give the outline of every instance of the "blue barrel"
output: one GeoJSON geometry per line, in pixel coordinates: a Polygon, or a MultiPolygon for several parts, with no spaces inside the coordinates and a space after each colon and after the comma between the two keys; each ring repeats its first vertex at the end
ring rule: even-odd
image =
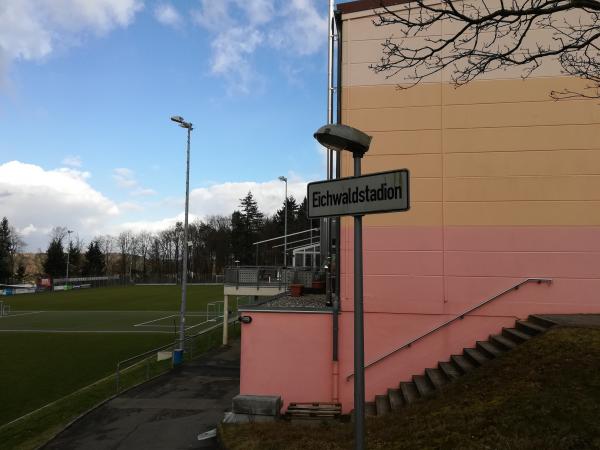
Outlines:
{"type": "Polygon", "coordinates": [[[181,349],[175,349],[173,352],[173,365],[176,366],[180,365],[183,361],[183,355],[184,351],[181,349]]]}

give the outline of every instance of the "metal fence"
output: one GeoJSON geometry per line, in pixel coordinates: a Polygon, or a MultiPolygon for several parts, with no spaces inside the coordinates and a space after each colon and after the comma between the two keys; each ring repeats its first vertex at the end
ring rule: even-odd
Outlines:
{"type": "MultiPolygon", "coordinates": [[[[176,339],[174,342],[167,344],[118,362],[115,374],[116,390],[117,394],[121,391],[123,387],[128,385],[125,379],[129,377],[139,382],[140,377],[143,381],[147,381],[168,371],[173,368],[172,352],[179,347],[179,343],[176,339]]],[[[223,327],[222,316],[216,324],[209,327],[194,335],[187,336],[184,341],[184,361],[189,360],[199,356],[209,350],[217,347],[222,344],[222,335],[221,331],[223,327]]],[[[234,335],[239,331],[239,323],[236,317],[232,317],[227,325],[233,329],[231,334],[234,335]]]]}
{"type": "Polygon", "coordinates": [[[246,286],[286,288],[291,284],[300,284],[311,288],[313,281],[324,280],[324,272],[320,270],[315,270],[311,268],[285,268],[273,266],[240,266],[238,267],[229,267],[225,269],[225,275],[224,284],[227,286],[246,286]]]}

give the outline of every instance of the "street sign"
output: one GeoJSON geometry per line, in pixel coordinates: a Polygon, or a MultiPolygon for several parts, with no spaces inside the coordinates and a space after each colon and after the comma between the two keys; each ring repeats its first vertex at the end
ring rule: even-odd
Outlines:
{"type": "Polygon", "coordinates": [[[354,177],[309,183],[307,187],[308,211],[308,218],[314,218],[351,215],[360,215],[378,213],[405,211],[410,208],[409,195],[409,172],[406,168],[393,171],[383,172],[354,177]]]}

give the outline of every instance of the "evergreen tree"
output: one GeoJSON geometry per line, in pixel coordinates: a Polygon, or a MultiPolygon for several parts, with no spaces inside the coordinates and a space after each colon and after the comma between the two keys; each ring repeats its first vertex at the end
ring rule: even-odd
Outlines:
{"type": "Polygon", "coordinates": [[[82,272],[82,255],[80,247],[77,243],[70,242],[69,245],[69,251],[68,249],[69,256],[67,260],[69,264],[69,277],[80,276],[82,272]]]}
{"type": "Polygon", "coordinates": [[[46,252],[47,257],[44,266],[44,271],[53,277],[63,277],[66,273],[66,267],[67,257],[64,251],[62,240],[62,237],[54,237],[51,241],[46,252]]]}
{"type": "Polygon", "coordinates": [[[86,259],[83,271],[83,276],[99,276],[104,275],[105,271],[105,259],[101,249],[99,240],[95,240],[90,242],[88,246],[87,250],[85,254],[85,259],[86,259]]]}
{"type": "Polygon", "coordinates": [[[8,224],[8,220],[5,216],[0,223],[0,283],[7,283],[12,275],[11,252],[11,245],[10,228],[8,224]]]}
{"type": "Polygon", "coordinates": [[[259,210],[257,203],[254,199],[252,193],[248,192],[247,196],[240,200],[241,211],[235,211],[232,215],[232,219],[231,223],[232,229],[232,248],[234,256],[242,264],[253,264],[255,260],[255,246],[252,244],[257,241],[264,222],[264,216],[259,210]]]}
{"type": "Polygon", "coordinates": [[[5,216],[0,222],[0,282],[8,283],[13,271],[12,266],[11,230],[7,219],[5,216]]]}

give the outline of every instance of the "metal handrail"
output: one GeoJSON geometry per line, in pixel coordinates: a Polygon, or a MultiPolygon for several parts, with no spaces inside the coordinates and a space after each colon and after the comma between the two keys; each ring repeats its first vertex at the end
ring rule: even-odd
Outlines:
{"type": "MultiPolygon", "coordinates": [[[[470,313],[491,302],[507,293],[508,293],[514,290],[518,290],[521,285],[531,282],[536,282],[537,284],[546,283],[551,284],[553,280],[550,278],[528,278],[508,288],[479,304],[465,311],[459,315],[453,318],[417,337],[412,339],[401,346],[370,362],[364,366],[365,370],[370,367],[378,363],[401,350],[409,347],[416,342],[436,332],[457,320],[462,319],[470,313]]],[[[354,372],[346,377],[347,382],[354,376],[354,372]]]]}

